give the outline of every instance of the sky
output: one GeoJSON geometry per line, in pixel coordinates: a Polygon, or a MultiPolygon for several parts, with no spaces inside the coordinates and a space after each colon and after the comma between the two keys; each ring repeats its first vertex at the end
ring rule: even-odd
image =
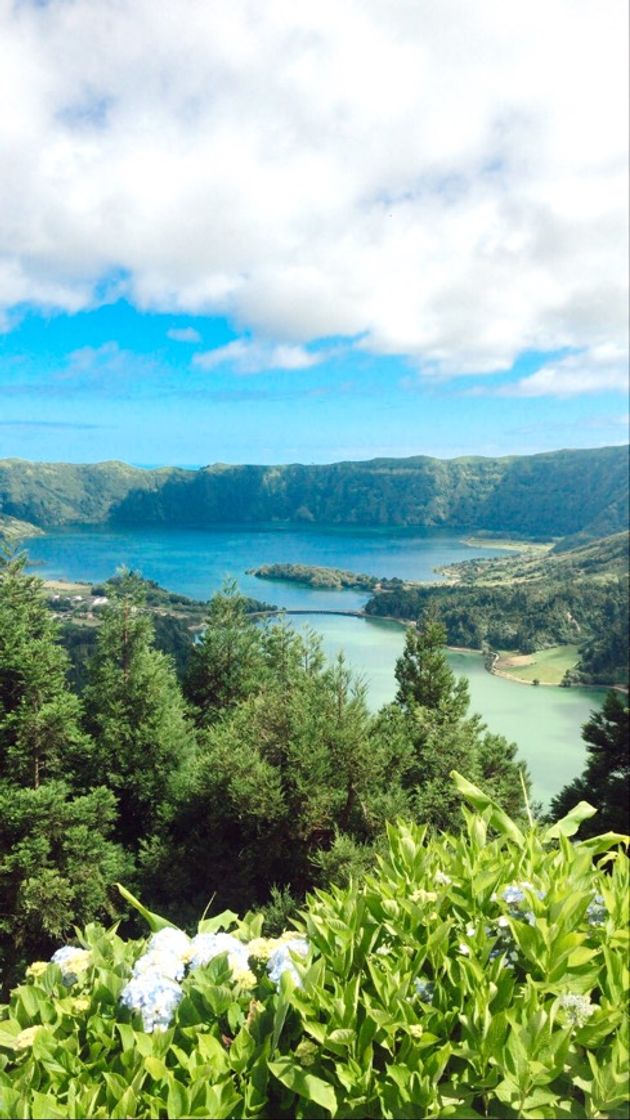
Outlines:
{"type": "Polygon", "coordinates": [[[628,439],[628,175],[627,0],[340,0],[0,0],[0,457],[77,461],[119,459],[142,465],[230,462],[323,462],[388,455],[496,455],[623,443],[628,439]]]}

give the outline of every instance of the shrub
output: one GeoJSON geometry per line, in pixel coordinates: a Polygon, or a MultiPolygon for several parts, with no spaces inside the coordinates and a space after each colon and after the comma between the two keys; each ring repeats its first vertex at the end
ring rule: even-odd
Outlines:
{"type": "Polygon", "coordinates": [[[476,811],[467,811],[467,834],[428,837],[424,829],[404,823],[389,828],[389,853],[362,883],[313,893],[294,932],[272,942],[261,937],[262,915],[225,913],[201,922],[193,942],[124,893],[143,913],[154,933],[152,941],[123,941],[116,932],[91,926],[79,934],[77,951],[56,953],[56,963],[32,965],[0,1020],[0,1114],[21,1117],[515,1117],[622,1117],[628,1105],[627,934],[628,862],[614,833],[580,842],[572,840],[580,821],[594,812],[584,802],[549,829],[534,824],[525,834],[477,788],[455,774],[456,785],[476,811]]]}

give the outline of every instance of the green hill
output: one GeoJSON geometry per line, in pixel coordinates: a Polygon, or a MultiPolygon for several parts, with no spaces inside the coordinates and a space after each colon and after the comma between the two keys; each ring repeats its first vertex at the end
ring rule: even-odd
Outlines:
{"type": "Polygon", "coordinates": [[[376,592],[366,605],[368,615],[414,619],[428,609],[434,612],[446,626],[449,644],[476,647],[488,646],[495,650],[511,650],[527,653],[556,646],[579,645],[579,662],[567,679],[581,683],[626,684],[628,679],[628,535],[625,531],[565,552],[552,551],[544,555],[518,555],[499,559],[471,560],[442,569],[449,582],[376,592]]]}
{"type": "Polygon", "coordinates": [[[14,459],[0,462],[0,512],[44,527],[76,523],[160,524],[199,527],[212,524],[270,521],[484,531],[540,538],[579,536],[581,541],[622,531],[628,520],[628,449],[622,446],[585,450],[567,450],[528,456],[440,460],[422,456],[325,465],[233,466],[219,464],[192,471],[174,468],[146,471],[115,462],[86,465],[33,463],[14,459]]]}

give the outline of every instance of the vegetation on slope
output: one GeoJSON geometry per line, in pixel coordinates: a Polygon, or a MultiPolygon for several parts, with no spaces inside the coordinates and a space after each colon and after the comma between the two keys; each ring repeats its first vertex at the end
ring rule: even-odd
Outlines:
{"type": "Polygon", "coordinates": [[[569,842],[591,810],[584,802],[553,827],[522,830],[479,790],[455,773],[457,788],[477,810],[466,814],[466,835],[441,834],[430,839],[417,825],[390,826],[386,853],[376,872],[359,883],[311,895],[295,929],[279,939],[264,938],[263,915],[250,913],[241,920],[231,911],[200,920],[192,939],[125,893],[147,919],[152,937],[129,942],[92,924],[49,962],[33,962],[0,1018],[0,1108],[5,1116],[282,1118],[351,1117],[569,1118],[628,1116],[628,998],[627,931],[628,863],[615,834],[569,842]],[[592,859],[606,853],[610,875],[592,859]]]}
{"type": "Polygon", "coordinates": [[[497,650],[515,650],[525,653],[560,645],[580,645],[580,661],[570,675],[571,682],[628,683],[628,535],[624,532],[566,553],[467,561],[444,570],[452,582],[377,592],[365,607],[367,614],[414,619],[430,608],[445,625],[450,644],[497,650]]]}
{"type": "Polygon", "coordinates": [[[0,461],[0,512],[44,526],[105,522],[200,526],[219,523],[246,523],[277,520],[300,523],[411,526],[493,531],[547,538],[578,534],[597,537],[620,531],[627,523],[628,499],[627,448],[614,447],[499,458],[467,458],[444,461],[422,456],[316,466],[211,466],[195,472],[170,468],[147,472],[115,462],[92,465],[38,464],[17,460],[0,461]]]}

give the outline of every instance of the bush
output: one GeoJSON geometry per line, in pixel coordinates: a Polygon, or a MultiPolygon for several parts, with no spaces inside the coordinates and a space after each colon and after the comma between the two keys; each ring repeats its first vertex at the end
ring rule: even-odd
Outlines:
{"type": "MultiPolygon", "coordinates": [[[[467,814],[467,836],[432,836],[413,824],[389,827],[389,854],[362,883],[311,895],[293,936],[308,940],[306,958],[281,939],[271,942],[261,938],[262,916],[247,915],[241,922],[230,911],[201,923],[194,943],[172,928],[150,941],[125,942],[113,931],[91,926],[78,936],[81,948],[56,954],[57,963],[32,965],[0,1020],[0,1114],[23,1117],[517,1117],[620,1117],[628,1114],[627,932],[628,862],[614,833],[577,843],[569,839],[592,810],[583,803],[550,829],[535,825],[525,834],[477,788],[454,774],[459,789],[476,810],[467,814]],[[140,1016],[124,1004],[140,1005],[140,990],[153,1005],[140,1016]],[[128,987],[133,967],[141,979],[130,995],[128,987]]],[[[129,897],[156,931],[168,925],[129,897]]]]}

